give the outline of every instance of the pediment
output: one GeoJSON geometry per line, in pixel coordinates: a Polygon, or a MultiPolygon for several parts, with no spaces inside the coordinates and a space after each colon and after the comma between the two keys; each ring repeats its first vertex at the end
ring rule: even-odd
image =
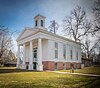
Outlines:
{"type": "Polygon", "coordinates": [[[18,37],[17,40],[18,41],[27,37],[33,33],[33,30],[29,29],[24,29],[18,37]]]}

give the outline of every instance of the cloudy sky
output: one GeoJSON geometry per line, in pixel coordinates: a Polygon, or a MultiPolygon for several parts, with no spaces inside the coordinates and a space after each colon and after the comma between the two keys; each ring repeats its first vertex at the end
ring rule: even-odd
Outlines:
{"type": "MultiPolygon", "coordinates": [[[[54,19],[55,20],[60,24],[62,24],[62,20],[63,20],[65,16],[69,16],[70,15],[70,11],[77,5],[79,5],[83,7],[84,7],[87,12],[87,14],[89,18],[93,18],[92,13],[91,15],[92,9],[91,9],[93,6],[94,0],[0,0],[0,25],[2,25],[7,27],[12,31],[17,30],[19,34],[24,28],[25,27],[34,27],[34,19],[33,19],[35,15],[40,14],[45,16],[46,18],[46,27],[48,27],[50,23],[50,21],[54,19]]],[[[60,33],[61,32],[57,33],[60,34],[60,33]]]]}

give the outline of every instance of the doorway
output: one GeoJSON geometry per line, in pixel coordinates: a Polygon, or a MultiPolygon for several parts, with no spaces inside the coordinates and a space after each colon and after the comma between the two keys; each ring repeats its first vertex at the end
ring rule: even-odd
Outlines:
{"type": "Polygon", "coordinates": [[[36,70],[37,68],[37,62],[33,62],[33,69],[36,70]]]}

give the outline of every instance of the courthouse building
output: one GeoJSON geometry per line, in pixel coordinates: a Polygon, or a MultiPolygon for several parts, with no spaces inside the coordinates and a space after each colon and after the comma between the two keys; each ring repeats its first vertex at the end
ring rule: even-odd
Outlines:
{"type": "Polygon", "coordinates": [[[49,32],[47,28],[45,28],[45,17],[41,15],[38,15],[34,17],[34,20],[35,24],[34,28],[32,28],[26,27],[18,37],[16,41],[17,41],[18,49],[18,55],[16,67],[17,68],[32,70],[41,70],[39,71],[46,70],[53,70],[70,69],[73,65],[73,68],[81,68],[81,44],[72,40],[66,38],[56,34],[49,32]],[[22,64],[20,61],[20,47],[23,47],[23,53],[22,64]]]}

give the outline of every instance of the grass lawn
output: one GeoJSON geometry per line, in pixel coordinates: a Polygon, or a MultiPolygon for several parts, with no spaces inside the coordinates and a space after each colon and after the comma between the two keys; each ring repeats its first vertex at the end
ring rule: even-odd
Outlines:
{"type": "MultiPolygon", "coordinates": [[[[80,69],[75,69],[74,72],[77,73],[82,73],[91,74],[95,74],[100,75],[100,66],[94,66],[96,67],[91,66],[93,67],[87,67],[80,69]]],[[[70,70],[61,70],[59,71],[66,72],[70,72],[70,70]]]]}
{"type": "Polygon", "coordinates": [[[96,67],[86,67],[82,69],[78,69],[74,71],[77,73],[85,73],[92,74],[96,74],[100,75],[100,66],[96,67]]]}
{"type": "Polygon", "coordinates": [[[17,70],[14,68],[8,67],[10,68],[6,67],[2,67],[1,69],[0,67],[0,88],[100,88],[100,82],[99,77],[92,77],[82,76],[74,75],[60,74],[51,72],[47,72],[43,71],[45,72],[28,71],[17,70]]]}

